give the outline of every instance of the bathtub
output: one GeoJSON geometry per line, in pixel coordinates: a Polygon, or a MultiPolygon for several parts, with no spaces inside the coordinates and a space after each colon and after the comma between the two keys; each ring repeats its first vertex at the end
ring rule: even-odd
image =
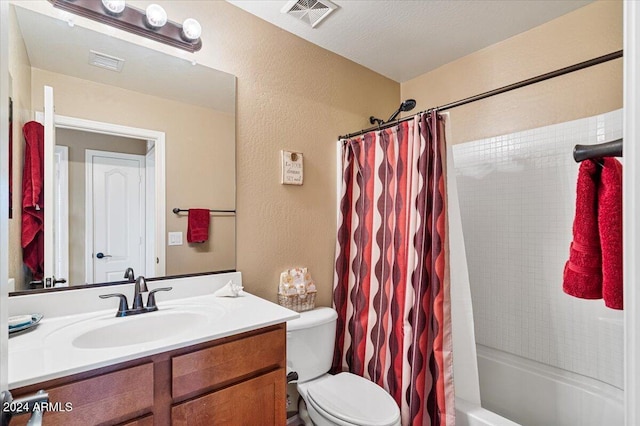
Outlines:
{"type": "Polygon", "coordinates": [[[469,402],[460,398],[456,398],[455,402],[456,418],[456,426],[518,426],[518,424],[509,420],[478,405],[469,402]]]}
{"type": "MultiPolygon", "coordinates": [[[[624,414],[623,391],[600,381],[483,346],[477,345],[478,364],[482,405],[485,409],[525,426],[549,425],[558,426],[611,426],[624,425],[624,414]]],[[[462,423],[458,425],[483,425],[488,423],[462,423]]]]}

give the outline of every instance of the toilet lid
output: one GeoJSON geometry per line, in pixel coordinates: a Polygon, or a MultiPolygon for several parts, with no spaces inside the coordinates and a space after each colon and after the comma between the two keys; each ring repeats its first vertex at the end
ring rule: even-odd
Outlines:
{"type": "Polygon", "coordinates": [[[350,373],[341,373],[308,386],[308,395],[314,406],[328,414],[345,422],[356,425],[383,426],[390,426],[398,423],[400,414],[397,404],[394,400],[386,391],[376,384],[368,380],[350,373]]]}

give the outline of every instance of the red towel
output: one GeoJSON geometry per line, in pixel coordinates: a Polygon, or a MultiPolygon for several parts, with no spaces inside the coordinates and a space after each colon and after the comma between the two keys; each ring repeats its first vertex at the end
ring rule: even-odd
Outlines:
{"type": "Polygon", "coordinates": [[[23,263],[31,270],[34,280],[42,279],[44,272],[44,193],[43,189],[44,169],[44,128],[39,122],[31,121],[23,125],[23,133],[25,140],[25,152],[22,188],[22,218],[21,241],[23,249],[23,263]]]}
{"type": "Polygon", "coordinates": [[[569,260],[566,262],[564,270],[563,289],[567,294],[586,299],[597,299],[602,298],[602,260],[597,217],[598,219],[598,184],[600,176],[600,167],[592,161],[583,161],[579,169],[577,185],[576,209],[573,227],[573,242],[571,243],[569,260]]]}
{"type": "Polygon", "coordinates": [[[189,209],[188,214],[188,219],[187,242],[190,243],[202,243],[208,241],[209,233],[210,213],[208,209],[189,209]]]}
{"type": "Polygon", "coordinates": [[[619,161],[614,158],[605,158],[601,174],[601,179],[598,191],[598,215],[599,233],[602,252],[602,294],[606,306],[615,309],[623,309],[623,280],[622,257],[622,166],[619,161]]]}
{"type": "Polygon", "coordinates": [[[622,165],[615,158],[604,158],[602,167],[591,161],[581,162],[578,178],[576,204],[576,214],[573,227],[573,240],[571,244],[569,261],[565,264],[563,290],[573,296],[589,299],[604,298],[605,306],[615,309],[623,309],[622,232],[622,165]]]}

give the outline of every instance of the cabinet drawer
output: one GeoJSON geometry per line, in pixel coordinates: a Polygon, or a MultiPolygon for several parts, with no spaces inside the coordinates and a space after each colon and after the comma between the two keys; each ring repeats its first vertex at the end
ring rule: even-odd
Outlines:
{"type": "MultiPolygon", "coordinates": [[[[113,424],[137,417],[151,411],[154,399],[153,362],[117,371],[45,390],[48,392],[52,410],[45,413],[43,417],[43,425],[48,426],[60,425],[69,426],[77,425],[81,426],[105,424],[113,424]],[[63,411],[68,403],[70,410],[63,411]]],[[[30,416],[26,415],[15,418],[15,425],[25,424],[30,416]]]]}
{"type": "Polygon", "coordinates": [[[154,426],[154,419],[153,415],[149,415],[144,417],[129,421],[126,422],[118,426],[154,426]]]}
{"type": "Polygon", "coordinates": [[[172,396],[174,400],[193,396],[198,393],[233,383],[236,379],[247,378],[275,368],[284,367],[286,354],[285,349],[286,336],[284,325],[280,328],[214,346],[191,353],[178,356],[172,358],[172,396]]]}
{"type": "Polygon", "coordinates": [[[286,421],[286,405],[285,400],[286,386],[285,369],[281,368],[274,371],[186,402],[173,406],[171,410],[171,426],[207,426],[230,425],[256,425],[267,426],[284,425],[286,421]]]}

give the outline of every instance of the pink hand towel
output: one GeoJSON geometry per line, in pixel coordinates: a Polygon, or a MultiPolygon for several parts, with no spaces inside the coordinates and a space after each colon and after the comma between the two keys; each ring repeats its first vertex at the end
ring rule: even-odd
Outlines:
{"type": "Polygon", "coordinates": [[[573,241],[570,247],[570,255],[564,269],[563,292],[576,297],[588,299],[597,299],[602,298],[602,263],[598,221],[598,184],[600,177],[600,167],[592,161],[583,161],[580,165],[577,184],[576,207],[573,229],[573,241]]]}
{"type": "Polygon", "coordinates": [[[622,166],[619,161],[614,158],[605,158],[598,190],[598,216],[599,232],[602,254],[602,294],[606,306],[615,309],[623,309],[623,280],[622,257],[622,166]]]}
{"type": "Polygon", "coordinates": [[[202,243],[207,241],[209,237],[209,233],[210,213],[208,209],[189,209],[188,214],[188,219],[187,242],[190,243],[202,243]]]}

